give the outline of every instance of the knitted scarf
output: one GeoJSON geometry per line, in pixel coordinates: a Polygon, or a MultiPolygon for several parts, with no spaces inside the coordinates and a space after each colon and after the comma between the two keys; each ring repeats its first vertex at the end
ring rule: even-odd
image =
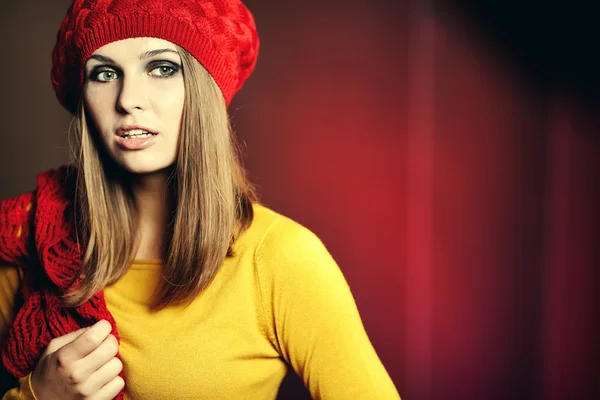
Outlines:
{"type": "MultiPolygon", "coordinates": [[[[34,369],[40,357],[51,340],[83,327],[89,326],[102,319],[108,320],[113,327],[112,334],[118,338],[115,321],[107,308],[103,292],[98,292],[88,301],[77,307],[64,307],[61,302],[61,295],[77,274],[81,261],[82,251],[74,235],[73,208],[75,173],[72,168],[62,167],[41,174],[37,177],[36,190],[11,199],[0,201],[0,263],[19,266],[24,271],[20,291],[22,304],[15,318],[8,335],[2,346],[1,359],[6,370],[18,379],[25,376],[34,369]]],[[[116,398],[123,399],[123,390],[116,398]]]]}

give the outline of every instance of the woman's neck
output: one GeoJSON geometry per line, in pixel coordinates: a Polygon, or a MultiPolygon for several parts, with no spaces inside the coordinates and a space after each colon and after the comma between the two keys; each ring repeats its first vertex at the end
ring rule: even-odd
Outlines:
{"type": "Polygon", "coordinates": [[[174,205],[174,193],[168,183],[170,171],[161,171],[151,174],[146,174],[137,176],[132,185],[132,190],[138,210],[138,221],[139,247],[136,255],[136,259],[164,259],[166,246],[167,234],[167,227],[173,217],[174,205]]]}

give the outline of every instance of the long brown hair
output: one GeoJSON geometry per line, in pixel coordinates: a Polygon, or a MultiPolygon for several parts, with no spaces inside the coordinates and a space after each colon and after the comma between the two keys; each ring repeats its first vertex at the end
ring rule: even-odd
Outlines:
{"type": "MultiPolygon", "coordinates": [[[[227,255],[232,255],[233,241],[251,224],[253,217],[252,203],[257,200],[253,188],[247,179],[240,162],[238,149],[231,127],[224,99],[214,80],[201,64],[183,49],[177,48],[182,61],[185,90],[185,100],[176,161],[168,184],[175,194],[175,208],[167,232],[166,255],[162,272],[164,278],[157,288],[154,307],[159,309],[169,305],[189,302],[212,281],[227,255]]],[[[75,137],[74,149],[76,169],[75,220],[77,237],[85,251],[78,278],[64,295],[66,305],[75,306],[86,301],[98,291],[122,277],[129,267],[137,249],[137,212],[135,203],[126,183],[127,175],[114,164],[103,150],[87,121],[85,107],[82,100],[71,128],[75,137]]]]}

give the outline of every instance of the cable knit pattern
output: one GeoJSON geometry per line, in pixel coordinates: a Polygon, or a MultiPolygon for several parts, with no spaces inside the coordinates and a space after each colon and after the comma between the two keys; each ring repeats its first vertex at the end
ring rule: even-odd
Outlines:
{"type": "Polygon", "coordinates": [[[193,55],[210,73],[222,91],[227,105],[254,69],[259,49],[259,41],[253,16],[240,0],[75,0],[61,25],[53,52],[53,63],[51,78],[58,99],[71,113],[75,112],[79,102],[84,75],[84,63],[94,51],[106,44],[118,40],[135,37],[154,37],[164,39],[180,46],[193,55]]]}
{"type": "MultiPolygon", "coordinates": [[[[113,325],[112,333],[119,339],[114,320],[106,306],[103,291],[99,292],[88,301],[77,308],[67,308],[62,305],[59,297],[79,271],[82,253],[73,233],[72,204],[75,174],[68,167],[52,170],[38,175],[36,192],[0,202],[0,262],[17,265],[23,269],[23,281],[20,289],[25,302],[17,314],[2,349],[2,362],[5,368],[18,379],[32,371],[50,340],[86,326],[90,326],[101,319],[106,319],[113,325]]],[[[123,399],[123,391],[117,398],[123,399]]]]}

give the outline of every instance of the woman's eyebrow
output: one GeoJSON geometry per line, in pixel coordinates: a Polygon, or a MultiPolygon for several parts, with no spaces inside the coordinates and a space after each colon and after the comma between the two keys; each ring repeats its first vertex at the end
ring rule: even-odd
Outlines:
{"type": "Polygon", "coordinates": [[[173,53],[177,55],[179,54],[176,50],[170,49],[156,49],[158,50],[154,50],[146,52],[142,54],[141,54],[139,58],[143,60],[144,59],[150,58],[160,54],[167,53],[173,53]]]}
{"type": "Polygon", "coordinates": [[[102,62],[116,64],[116,62],[110,58],[105,56],[94,54],[89,57],[89,59],[95,59],[102,62]]]}

